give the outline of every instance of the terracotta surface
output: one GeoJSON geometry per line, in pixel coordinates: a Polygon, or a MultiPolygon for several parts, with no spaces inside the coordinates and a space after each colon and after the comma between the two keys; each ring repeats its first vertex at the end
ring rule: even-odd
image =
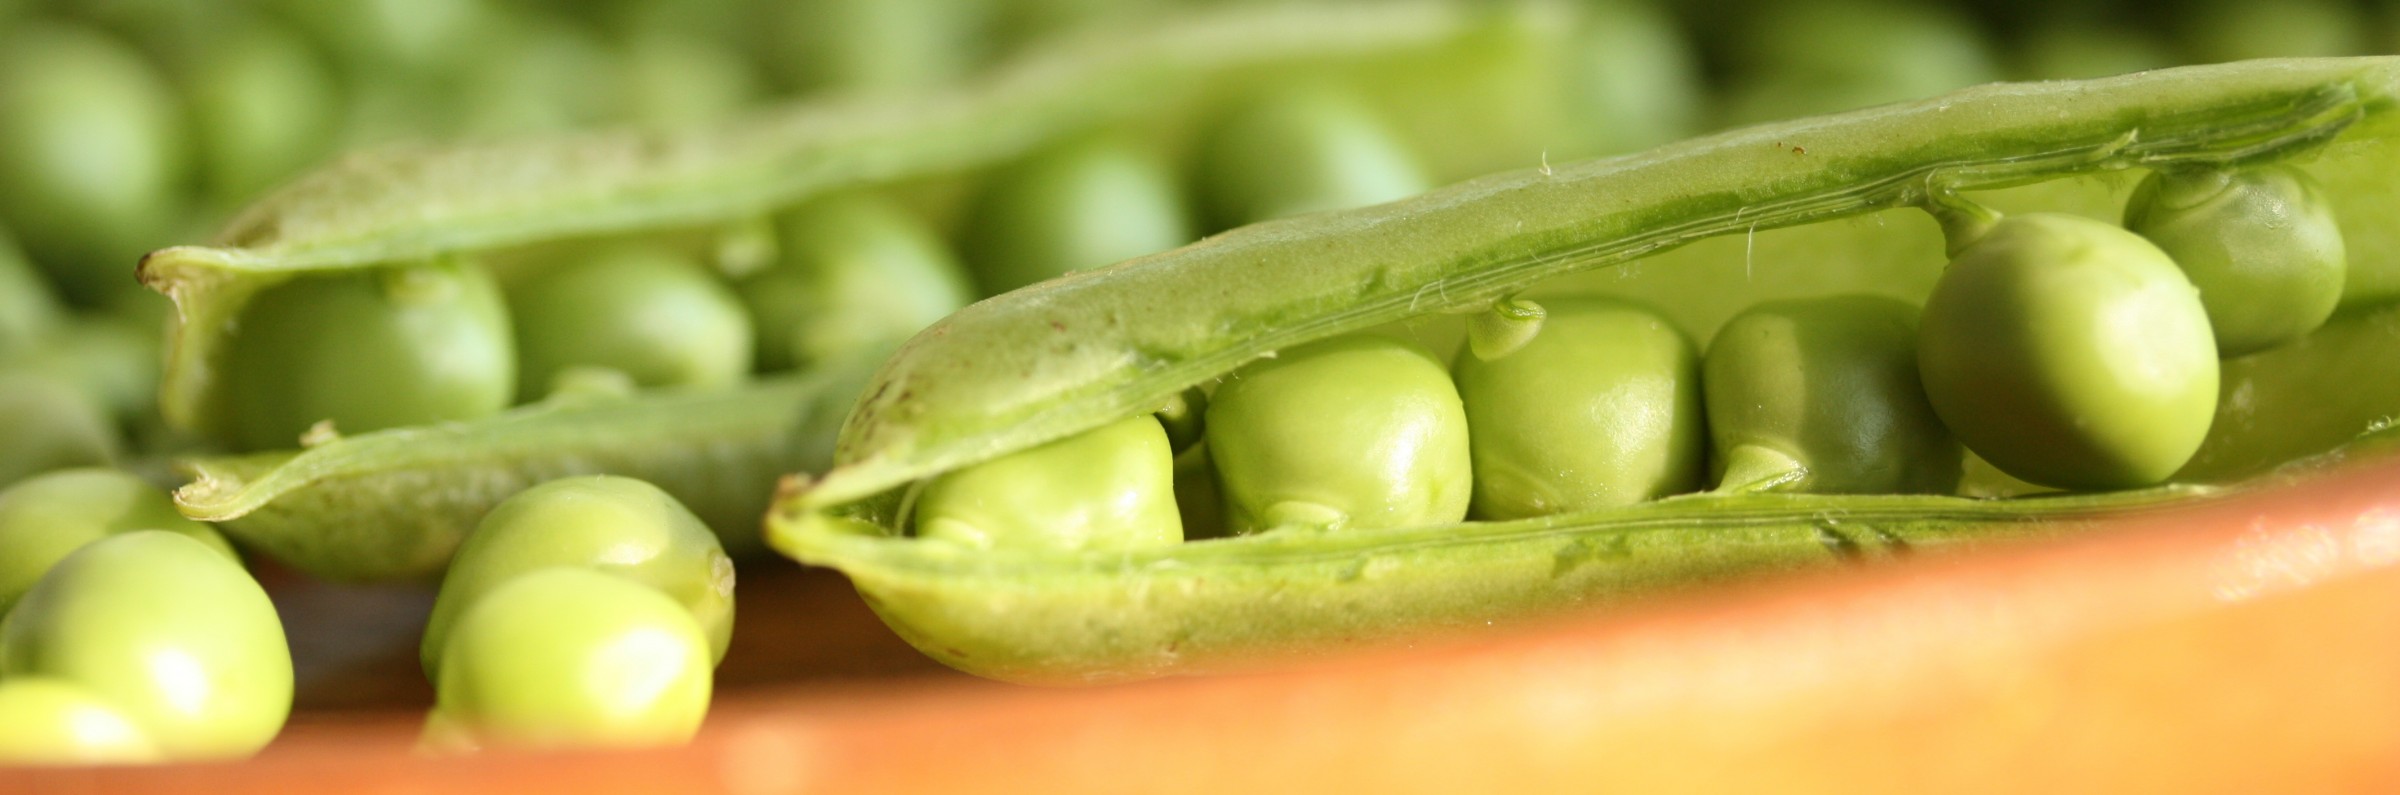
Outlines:
{"type": "Polygon", "coordinates": [[[374,683],[414,675],[413,644],[398,661],[363,652],[341,665],[303,664],[305,710],[274,748],[245,765],[0,773],[0,791],[668,792],[1560,792],[1705,790],[1796,792],[2055,791],[2308,792],[2400,790],[2400,462],[2389,463],[2194,513],[2127,524],[2087,538],[1993,554],[1753,583],[1464,639],[1369,652],[1301,670],[1082,690],[1038,690],[977,682],[938,671],[884,633],[835,576],[770,567],[744,579],[741,628],[708,729],[688,748],[631,753],[426,759],[409,753],[424,692],[374,683]]]}

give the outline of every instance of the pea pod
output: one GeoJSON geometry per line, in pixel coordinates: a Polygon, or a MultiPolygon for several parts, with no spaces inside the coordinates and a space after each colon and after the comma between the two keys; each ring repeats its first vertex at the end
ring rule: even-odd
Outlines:
{"type": "MultiPolygon", "coordinates": [[[[2108,494],[1989,501],[1937,496],[1706,495],[1507,522],[1425,526],[1366,535],[1269,533],[1125,554],[942,550],[898,534],[913,482],[1132,415],[1261,356],[1327,337],[1452,311],[1469,313],[1553,284],[1653,299],[1698,339],[1738,308],[1771,298],[1854,290],[1921,298],[1944,259],[1939,228],[1920,210],[1961,191],[2013,213],[2020,205],[2113,218],[2140,169],[2292,161],[2327,183],[2329,199],[2368,219],[2400,205],[2385,181],[2344,172],[2386,173],[2399,148],[2400,59],[2281,60],[2161,71],[2095,81],[1983,86],[1919,102],[1739,130],[1631,156],[1486,177],[1388,205],[1244,227],[1188,247],[973,305],[915,338],[875,377],[838,438],[832,470],[791,481],[769,521],[769,543],[797,560],[844,570],[889,624],[927,654],[977,674],[1032,682],[1094,681],[1237,667],[1261,653],[1310,649],[1429,627],[1462,627],[1626,594],[1646,586],[1936,546],[1970,546],[2028,534],[2069,532],[2090,519],[2177,508],[2241,487],[2176,485],[2108,494]]],[[[2357,432],[2398,407],[2325,387],[2316,411],[2354,419],[2357,432]]],[[[2397,262],[2353,256],[2354,278],[2388,279],[2397,262]]],[[[2365,224],[2343,230],[2388,247],[2396,230],[2365,224]]],[[[2224,461],[2227,470],[2256,473],[2285,462],[2280,458],[2224,461]]],[[[2387,333],[2366,346],[2400,348],[2387,333]]]]}

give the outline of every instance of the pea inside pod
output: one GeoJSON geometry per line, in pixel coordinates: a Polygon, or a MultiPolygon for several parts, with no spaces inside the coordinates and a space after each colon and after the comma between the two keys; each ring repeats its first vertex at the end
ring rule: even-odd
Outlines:
{"type": "Polygon", "coordinates": [[[520,399],[533,400],[553,390],[562,376],[580,367],[618,371],[640,387],[722,388],[745,380],[753,363],[751,319],[737,298],[697,263],[664,249],[627,245],[591,255],[591,261],[558,265],[511,292],[509,315],[514,324],[520,399]]]}
{"type": "Polygon", "coordinates": [[[1473,494],[1467,417],[1448,373],[1432,355],[1412,343],[1377,335],[1357,335],[1291,348],[1232,372],[1209,400],[1205,422],[1206,442],[1225,494],[1227,527],[1237,533],[1292,527],[1337,530],[1372,530],[1456,521],[1465,515],[1473,494]]]}
{"type": "Polygon", "coordinates": [[[1195,178],[1207,212],[1220,228],[1314,212],[1377,204],[1421,192],[1431,185],[1414,155],[1384,120],[1352,93],[1329,83],[1299,85],[1269,92],[1230,109],[1203,141],[1195,178]]]}
{"type": "Polygon", "coordinates": [[[2156,172],[2144,180],[2127,202],[2123,224],[2167,253],[2197,287],[2221,356],[2236,357],[2293,341],[2324,324],[2342,300],[2348,258],[2331,207],[2313,178],[2288,165],[2251,168],[2156,172]]]}
{"type": "Polygon", "coordinates": [[[1711,341],[1702,370],[1711,445],[1711,470],[1720,489],[1783,488],[1819,493],[1952,493],[1961,479],[1963,450],[1927,400],[1917,361],[1917,308],[1899,300],[1873,295],[1843,295],[1762,303],[1728,321],[1711,341]]]}
{"type": "Polygon", "coordinates": [[[1020,547],[1051,549],[1132,549],[1175,544],[1184,538],[1174,496],[1174,462],[1167,435],[1157,419],[1138,415],[1071,438],[950,473],[930,483],[917,503],[917,535],[973,548],[1020,547]]]}

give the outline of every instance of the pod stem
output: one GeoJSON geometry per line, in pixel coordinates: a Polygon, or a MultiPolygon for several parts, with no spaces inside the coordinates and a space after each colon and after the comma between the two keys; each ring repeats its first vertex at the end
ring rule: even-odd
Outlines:
{"type": "Polygon", "coordinates": [[[1946,254],[1954,258],[1964,249],[1980,238],[1998,223],[2002,216],[1998,211],[1959,196],[1953,191],[1944,189],[1931,192],[1922,206],[1942,227],[1946,240],[1946,254]]]}

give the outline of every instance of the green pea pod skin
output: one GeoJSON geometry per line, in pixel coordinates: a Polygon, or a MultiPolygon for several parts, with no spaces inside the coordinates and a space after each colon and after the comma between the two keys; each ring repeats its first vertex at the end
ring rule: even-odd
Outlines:
{"type": "MultiPolygon", "coordinates": [[[[1063,279],[969,307],[909,342],[870,383],[836,443],[832,469],[790,482],[769,520],[769,543],[793,558],[846,571],[884,618],[926,653],[977,674],[1025,681],[1094,681],[1223,668],[1260,653],[1325,648],[1425,626],[1463,626],[1623,595],[1658,583],[1841,560],[1832,550],[1971,545],[2024,534],[2072,532],[2083,519],[2172,509],[2225,493],[2221,487],[2171,486],[2111,494],[1987,501],[1962,498],[1756,494],[1690,497],[1516,522],[1415,528],[1355,537],[1272,533],[1128,555],[971,553],[918,543],[897,533],[909,483],[1161,406],[1169,396],[1285,347],[1437,313],[1477,311],[1537,285],[1646,298],[1699,339],[1740,309],[1764,300],[1859,291],[1922,300],[1946,258],[1939,228],[1918,208],[1956,191],[2006,212],[2045,210],[2114,219],[2141,168],[2294,161],[2318,179],[2341,212],[2368,219],[2400,206],[2386,173],[2400,150],[2400,59],[2281,60],[2167,70],[2094,81],[1982,86],[1927,100],[1735,131],[1634,155],[1481,178],[1388,205],[1244,227],[1178,250],[1063,279]],[[1846,543],[1827,543],[1818,531],[1829,520],[1846,543]]],[[[2355,422],[2335,447],[2399,407],[2337,381],[2319,385],[2311,410],[2355,422]]],[[[2388,279],[2398,228],[2345,222],[2354,270],[2388,279]]],[[[2227,450],[2218,471],[2259,472],[2288,461],[2290,452],[2253,444],[2227,450]]],[[[2386,332],[2342,345],[2292,347],[2340,355],[2396,356],[2400,341],[2386,332]]],[[[2347,379],[2393,380],[2389,367],[2347,379]]]]}
{"type": "Polygon", "coordinates": [[[340,438],[303,451],[181,461],[194,481],[175,493],[180,509],[188,516],[217,523],[227,535],[313,576],[347,582],[435,577],[474,524],[502,500],[538,483],[573,475],[616,474],[652,482],[693,510],[736,556],[759,548],[757,525],[777,476],[794,467],[809,467],[810,458],[787,446],[787,439],[830,436],[830,431],[810,431],[811,411],[837,418],[857,392],[826,375],[769,380],[727,392],[667,393],[653,398],[557,400],[466,423],[389,430],[340,438]]]}

